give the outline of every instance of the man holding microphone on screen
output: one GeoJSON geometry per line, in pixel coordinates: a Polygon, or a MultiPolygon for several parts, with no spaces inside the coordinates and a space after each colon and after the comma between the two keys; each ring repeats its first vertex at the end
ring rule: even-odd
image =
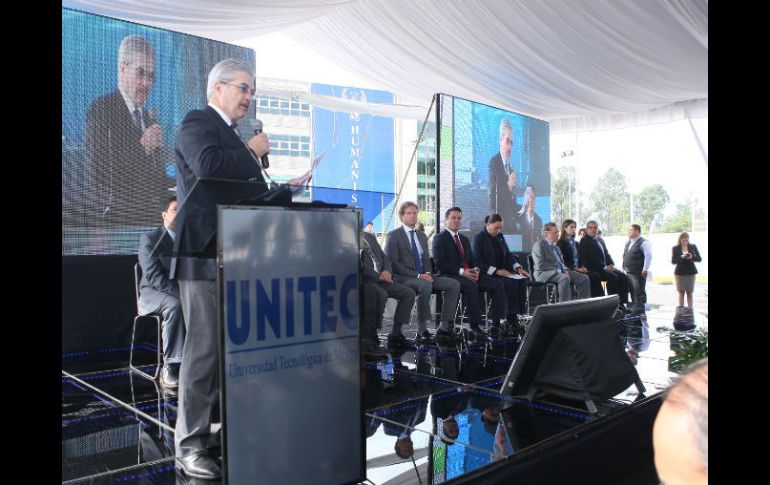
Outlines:
{"type": "Polygon", "coordinates": [[[500,141],[500,151],[490,159],[488,170],[489,213],[497,213],[501,215],[505,226],[509,228],[509,233],[518,233],[518,213],[521,207],[516,201],[515,191],[516,191],[517,176],[513,169],[510,159],[512,150],[513,138],[513,128],[508,118],[504,118],[501,122],[499,127],[500,141]]]}

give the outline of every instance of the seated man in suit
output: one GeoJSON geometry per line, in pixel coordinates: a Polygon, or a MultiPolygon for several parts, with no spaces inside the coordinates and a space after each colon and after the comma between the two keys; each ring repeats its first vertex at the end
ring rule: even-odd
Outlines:
{"type": "Polygon", "coordinates": [[[418,207],[416,203],[408,201],[399,206],[399,215],[404,226],[393,230],[388,234],[385,245],[385,251],[391,262],[393,269],[395,281],[413,289],[418,294],[418,334],[415,340],[416,344],[433,341],[431,335],[427,328],[427,324],[431,319],[430,302],[431,294],[434,289],[443,293],[443,300],[440,327],[449,328],[449,323],[454,317],[460,290],[460,284],[453,279],[441,276],[433,276],[426,235],[422,232],[416,230],[418,207]]]}
{"type": "Polygon", "coordinates": [[[543,282],[555,282],[558,286],[559,302],[573,300],[571,282],[575,285],[577,291],[576,299],[590,298],[590,281],[587,275],[574,271],[569,271],[564,263],[561,251],[557,244],[559,236],[559,229],[555,223],[549,222],[543,226],[542,232],[543,237],[536,242],[532,249],[532,256],[534,265],[533,272],[536,281],[543,282]]]}
{"type": "MultiPolygon", "coordinates": [[[[461,226],[462,212],[459,207],[452,207],[445,212],[445,229],[434,238],[433,245],[433,251],[436,267],[440,274],[454,279],[460,283],[467,307],[472,331],[476,337],[486,337],[486,333],[479,327],[482,322],[480,290],[488,293],[492,299],[491,310],[493,326],[498,327],[501,319],[507,312],[507,302],[503,283],[486,274],[481,274],[476,262],[468,238],[458,232],[461,226]]],[[[440,326],[436,336],[444,338],[453,338],[453,332],[440,326]]]]}
{"type": "Polygon", "coordinates": [[[401,327],[409,322],[416,295],[413,289],[393,281],[392,266],[389,258],[382,250],[374,235],[362,231],[363,243],[362,259],[363,267],[362,276],[365,281],[375,282],[378,288],[381,300],[383,292],[388,296],[397,300],[397,305],[393,320],[393,326],[388,338],[388,345],[397,347],[406,345],[407,341],[401,332],[401,327]]]}
{"type": "Polygon", "coordinates": [[[180,299],[178,281],[169,279],[170,263],[176,230],[175,221],[177,205],[176,196],[171,196],[164,201],[161,214],[163,225],[141,236],[138,257],[142,273],[139,288],[139,311],[143,314],[156,313],[162,315],[162,334],[164,362],[160,375],[160,385],[168,390],[178,388],[178,366],[181,362],[186,331],[180,299]]]}
{"type": "Polygon", "coordinates": [[[528,277],[529,273],[523,268],[515,254],[510,251],[502,234],[503,224],[501,215],[495,213],[485,218],[485,228],[475,235],[472,242],[472,250],[482,274],[487,274],[503,283],[507,298],[508,308],[507,321],[511,329],[518,330],[518,314],[524,314],[526,305],[526,292],[527,284],[525,279],[515,279],[511,277],[515,274],[528,277]]]}
{"type": "Polygon", "coordinates": [[[583,237],[578,245],[578,251],[579,259],[587,269],[598,273],[602,281],[607,281],[607,290],[609,294],[618,294],[621,307],[628,302],[628,281],[624,272],[614,268],[614,262],[608,252],[605,243],[601,238],[597,236],[598,230],[598,223],[592,219],[586,223],[586,235],[583,237]]]}
{"type": "MultiPolygon", "coordinates": [[[[380,346],[379,338],[376,329],[381,328],[384,311],[388,296],[386,291],[378,286],[375,279],[363,276],[361,280],[360,293],[362,312],[361,320],[363,325],[362,354],[366,360],[378,360],[387,357],[387,351],[380,346]]],[[[362,267],[362,275],[366,275],[363,269],[367,266],[363,250],[360,256],[360,260],[362,267]]]]}

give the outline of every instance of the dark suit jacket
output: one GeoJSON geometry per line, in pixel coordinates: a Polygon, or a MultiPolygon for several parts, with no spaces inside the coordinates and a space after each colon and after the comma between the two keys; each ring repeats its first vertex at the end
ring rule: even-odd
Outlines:
{"type": "Polygon", "coordinates": [[[601,271],[605,268],[602,262],[602,254],[604,254],[606,265],[615,264],[608,252],[605,244],[602,238],[593,238],[585,234],[578,245],[578,254],[580,263],[591,271],[601,271]],[[596,245],[596,241],[600,243],[600,247],[596,245]]]}
{"type": "MultiPolygon", "coordinates": [[[[85,133],[86,156],[90,163],[91,181],[95,196],[88,203],[88,209],[94,224],[153,226],[157,223],[161,198],[172,195],[168,189],[174,186],[174,180],[165,174],[165,161],[161,156],[162,150],[147,155],[140,141],[143,132],[135,125],[133,115],[129,111],[120,92],[116,91],[96,99],[91,105],[87,113],[85,133]]],[[[142,109],[145,124],[152,122],[146,109],[142,109]]]]}
{"type": "Polygon", "coordinates": [[[179,288],[177,280],[170,280],[169,276],[171,257],[173,250],[173,241],[164,226],[160,226],[141,236],[138,254],[139,263],[142,269],[142,275],[140,281],[140,293],[142,288],[151,288],[157,291],[179,297],[179,288]]]}
{"type": "MultiPolygon", "coordinates": [[[[415,260],[411,248],[411,242],[409,237],[402,226],[389,232],[385,244],[385,252],[389,258],[392,264],[394,274],[402,276],[417,277],[417,272],[415,266],[415,260]]],[[[424,272],[432,273],[432,270],[428,248],[427,237],[422,231],[415,231],[415,236],[416,242],[422,250],[421,260],[424,272]]]]}
{"type": "MultiPolygon", "coordinates": [[[[460,253],[455,245],[454,240],[450,232],[445,229],[433,238],[433,254],[436,267],[437,273],[443,275],[459,275],[459,270],[463,268],[462,259],[460,253]]],[[[466,236],[460,234],[459,236],[469,267],[474,268],[476,264],[469,240],[466,236]]]]}
{"type": "Polygon", "coordinates": [[[578,243],[576,243],[576,248],[578,252],[578,261],[576,261],[572,253],[571,247],[568,241],[564,239],[559,239],[557,243],[562,253],[563,257],[563,261],[566,266],[571,270],[575,269],[576,267],[580,267],[580,260],[578,243]]]}
{"type": "Polygon", "coordinates": [[[178,131],[176,142],[177,195],[180,205],[176,218],[177,235],[175,249],[181,257],[179,261],[179,277],[187,279],[216,279],[216,268],[211,262],[195,261],[195,258],[213,260],[216,255],[216,242],[215,235],[217,227],[216,204],[232,203],[232,190],[228,190],[227,183],[212,186],[202,185],[191,190],[201,178],[227,179],[235,181],[255,180],[254,196],[268,191],[259,166],[244,143],[213,108],[208,106],[202,110],[193,110],[186,115],[178,131]]]}
{"type": "Polygon", "coordinates": [[[483,229],[474,236],[472,243],[472,250],[481,274],[487,274],[489,267],[493,266],[498,269],[505,269],[514,273],[513,265],[519,263],[517,256],[509,250],[502,233],[495,237],[491,236],[486,229],[483,229]]]}
{"type": "Polygon", "coordinates": [[[362,232],[364,238],[369,245],[369,248],[364,247],[362,255],[363,270],[362,275],[365,280],[377,282],[380,274],[383,270],[392,271],[390,259],[382,250],[375,236],[366,232],[362,232]],[[375,271],[371,258],[367,256],[369,251],[371,251],[377,263],[377,271],[375,271]]]}
{"type": "Polygon", "coordinates": [[[498,213],[502,216],[507,233],[512,233],[517,232],[518,218],[518,212],[522,206],[515,201],[515,187],[513,192],[509,189],[507,184],[508,178],[510,172],[506,172],[505,165],[499,152],[489,160],[488,175],[489,205],[490,213],[498,213]]]}
{"type": "Polygon", "coordinates": [[[694,263],[702,261],[701,257],[696,246],[693,243],[688,245],[692,258],[688,260],[682,258],[683,251],[679,245],[672,247],[672,264],[676,264],[674,272],[675,275],[691,275],[699,273],[694,263]]]}
{"type": "Polygon", "coordinates": [[[518,216],[518,231],[522,236],[522,251],[529,251],[532,249],[532,245],[542,236],[541,230],[543,225],[542,220],[536,212],[533,212],[534,240],[530,242],[530,230],[528,220],[528,215],[526,212],[518,216]]]}

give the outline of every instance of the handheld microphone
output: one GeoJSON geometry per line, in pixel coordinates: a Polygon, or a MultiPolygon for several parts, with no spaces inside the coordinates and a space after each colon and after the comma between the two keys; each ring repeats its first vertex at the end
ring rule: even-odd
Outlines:
{"type": "Polygon", "coordinates": [[[157,123],[158,123],[158,110],[155,108],[150,108],[145,110],[147,114],[145,123],[147,127],[149,127],[157,123]]]}
{"type": "MultiPolygon", "coordinates": [[[[253,123],[254,129],[254,134],[257,135],[262,133],[262,129],[263,125],[262,121],[256,118],[253,123]]],[[[268,155],[264,154],[263,156],[259,157],[262,168],[266,169],[269,168],[269,164],[268,155]]]]}
{"type": "MultiPolygon", "coordinates": [[[[254,151],[239,137],[238,137],[244,145],[252,158],[256,161],[258,166],[262,168],[261,173],[267,180],[268,186],[272,189],[279,187],[271,178],[265,169],[269,166],[266,155],[262,157],[258,157],[254,151]]],[[[261,133],[262,122],[259,120],[255,120],[255,134],[261,133]]],[[[257,182],[260,180],[256,177],[248,179],[251,182],[257,182]]]]}

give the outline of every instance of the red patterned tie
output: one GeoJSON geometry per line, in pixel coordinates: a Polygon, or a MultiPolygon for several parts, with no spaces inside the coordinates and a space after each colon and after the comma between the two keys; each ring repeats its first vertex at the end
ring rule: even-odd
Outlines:
{"type": "Polygon", "coordinates": [[[460,254],[463,264],[463,266],[466,270],[469,266],[467,262],[463,248],[459,238],[459,234],[455,234],[454,237],[454,241],[457,248],[460,254]]]}

